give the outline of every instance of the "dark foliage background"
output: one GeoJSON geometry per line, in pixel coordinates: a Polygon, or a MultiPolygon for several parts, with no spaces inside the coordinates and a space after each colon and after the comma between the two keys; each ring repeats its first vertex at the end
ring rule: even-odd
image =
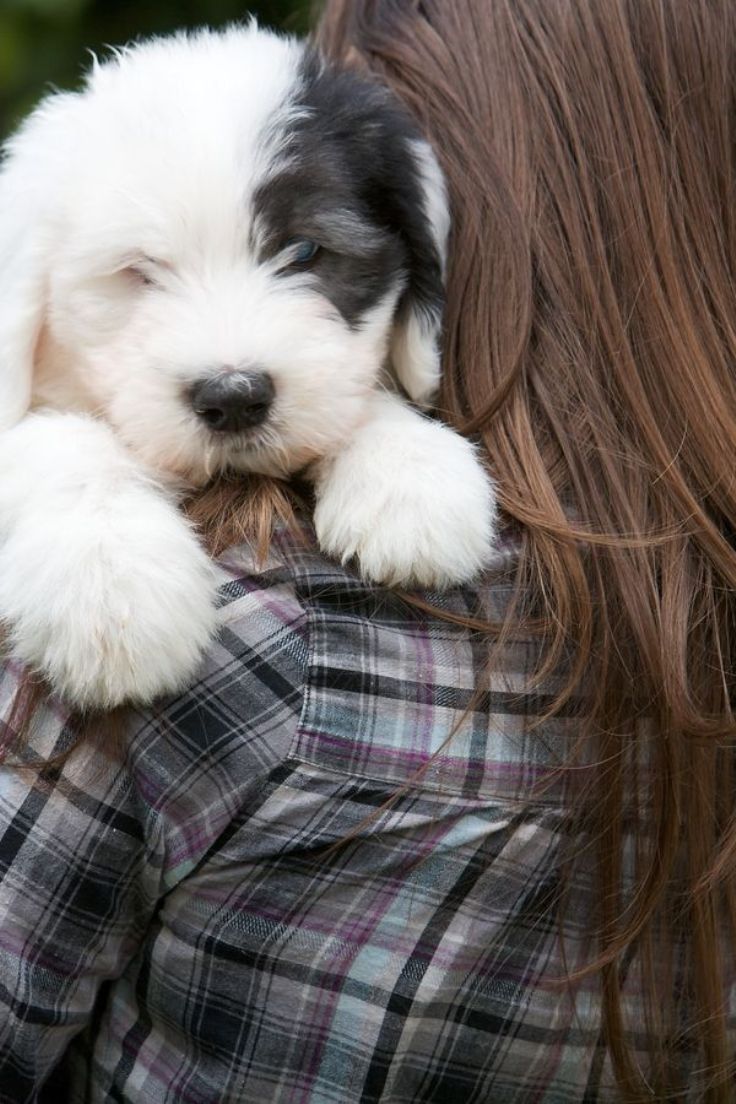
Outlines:
{"type": "Polygon", "coordinates": [[[300,33],[307,31],[312,3],[308,0],[139,0],[0,0],[0,138],[4,137],[49,87],[74,88],[89,61],[88,50],[103,53],[106,45],[118,45],[137,37],[206,24],[214,27],[245,18],[250,13],[256,15],[261,23],[300,33]]]}

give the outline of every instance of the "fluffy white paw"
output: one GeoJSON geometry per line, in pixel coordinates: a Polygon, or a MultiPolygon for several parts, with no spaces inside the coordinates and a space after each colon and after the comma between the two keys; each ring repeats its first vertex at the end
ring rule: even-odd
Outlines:
{"type": "Polygon", "coordinates": [[[490,562],[493,552],[496,512],[494,489],[471,444],[444,426],[432,421],[386,397],[377,417],[362,427],[341,453],[322,464],[317,474],[315,523],[319,544],[325,552],[343,561],[355,558],[364,577],[375,582],[440,589],[472,579],[490,562]]]}
{"type": "Polygon", "coordinates": [[[108,709],[125,702],[144,704],[183,685],[193,675],[215,628],[215,578],[209,559],[171,503],[143,503],[119,503],[103,530],[99,513],[94,527],[81,524],[73,515],[65,526],[60,514],[40,527],[38,517],[29,516],[17,523],[0,549],[0,615],[7,629],[13,656],[45,676],[55,691],[77,709],[108,709]]]}

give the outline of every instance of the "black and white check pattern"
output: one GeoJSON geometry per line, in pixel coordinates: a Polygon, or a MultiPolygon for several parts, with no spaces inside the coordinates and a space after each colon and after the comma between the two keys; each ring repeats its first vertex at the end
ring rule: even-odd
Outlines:
{"type": "MultiPolygon", "coordinates": [[[[165,1104],[563,1104],[614,1101],[609,1064],[601,1059],[599,991],[593,979],[566,989],[554,907],[568,815],[558,788],[530,801],[533,785],[564,755],[575,721],[565,717],[534,727],[548,699],[523,687],[535,659],[532,643],[509,645],[481,703],[446,747],[445,739],[466,708],[484,668],[485,645],[443,621],[422,617],[387,592],[374,593],[304,544],[282,533],[260,571],[244,548],[223,557],[222,631],[195,686],[155,711],[132,718],[127,762],[104,771],[87,756],[76,757],[46,783],[9,767],[0,772],[0,1100],[1,1104],[127,1102],[165,1104]],[[431,759],[421,781],[385,805],[431,759]]],[[[569,889],[565,942],[567,968],[583,963],[593,904],[590,874],[580,867],[569,889]]],[[[38,721],[34,750],[46,755],[65,740],[64,713],[51,702],[38,721]]],[[[0,716],[8,718],[19,672],[7,667],[0,682],[0,716]]],[[[438,599],[457,612],[476,611],[479,595],[469,589],[438,599]]],[[[636,1023],[639,994],[636,962],[626,980],[626,1013],[636,1023]]],[[[502,575],[489,582],[484,599],[499,614],[508,594],[502,575]]]]}

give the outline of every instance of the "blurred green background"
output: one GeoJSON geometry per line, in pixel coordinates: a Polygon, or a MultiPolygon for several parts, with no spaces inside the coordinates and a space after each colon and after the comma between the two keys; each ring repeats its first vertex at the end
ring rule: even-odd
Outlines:
{"type": "Polygon", "coordinates": [[[0,0],[0,138],[4,137],[51,86],[62,89],[75,87],[89,62],[88,49],[103,53],[106,45],[119,45],[136,37],[204,24],[218,26],[253,14],[264,24],[300,33],[307,31],[314,6],[313,0],[0,0]]]}

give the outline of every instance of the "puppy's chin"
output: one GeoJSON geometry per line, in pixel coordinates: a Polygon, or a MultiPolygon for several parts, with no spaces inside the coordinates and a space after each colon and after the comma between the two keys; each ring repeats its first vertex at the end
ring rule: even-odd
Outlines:
{"type": "Polygon", "coordinates": [[[246,475],[251,474],[259,474],[276,478],[287,479],[306,469],[313,463],[322,458],[322,454],[318,450],[305,448],[293,450],[288,454],[278,455],[272,454],[266,449],[260,451],[254,450],[250,456],[247,452],[244,456],[236,455],[222,470],[230,473],[246,475]]]}
{"type": "Polygon", "coordinates": [[[218,476],[258,474],[286,480],[323,457],[322,451],[304,446],[289,450],[266,445],[214,438],[201,448],[193,449],[190,441],[179,450],[159,451],[139,444],[129,443],[128,448],[153,476],[182,489],[193,490],[202,488],[218,476]]]}

